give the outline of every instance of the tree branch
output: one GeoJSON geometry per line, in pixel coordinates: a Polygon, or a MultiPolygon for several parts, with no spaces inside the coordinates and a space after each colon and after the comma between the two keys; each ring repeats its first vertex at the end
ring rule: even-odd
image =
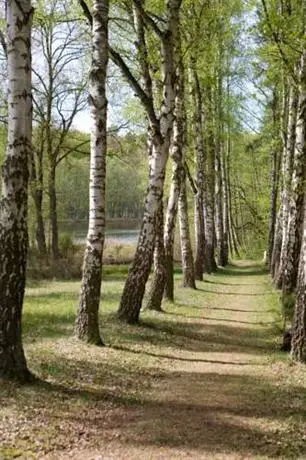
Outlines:
{"type": "Polygon", "coordinates": [[[189,181],[191,187],[194,194],[196,195],[198,192],[197,188],[195,184],[189,169],[189,167],[186,161],[184,163],[184,168],[189,181]]]}
{"type": "Polygon", "coordinates": [[[141,1],[139,0],[133,0],[134,3],[138,9],[144,20],[146,24],[150,26],[158,37],[162,39],[163,39],[165,34],[164,33],[158,26],[156,22],[153,19],[144,9],[141,1]]]}
{"type": "Polygon", "coordinates": [[[79,3],[82,9],[85,16],[89,22],[89,23],[92,27],[93,22],[92,15],[86,2],[84,1],[86,0],[79,0],[79,3]]]}
{"type": "Polygon", "coordinates": [[[269,14],[266,2],[265,0],[261,0],[263,7],[266,19],[266,21],[272,35],[274,41],[278,49],[282,59],[287,68],[292,76],[294,81],[296,82],[297,81],[295,73],[283,50],[279,39],[272,25],[269,14]]]}
{"type": "Polygon", "coordinates": [[[4,34],[0,29],[0,42],[2,46],[6,59],[7,59],[8,55],[7,54],[7,47],[4,34]]]}
{"type": "MultiPolygon", "coordinates": [[[[152,102],[140,85],[119,53],[112,48],[109,43],[108,48],[110,54],[110,58],[117,67],[119,67],[122,73],[141,101],[151,122],[155,127],[159,125],[154,109],[152,102]]],[[[87,4],[84,0],[79,0],[79,3],[82,9],[85,16],[88,20],[92,27],[93,21],[92,16],[87,4]]]]}
{"type": "Polygon", "coordinates": [[[118,52],[116,52],[109,44],[109,50],[110,56],[114,64],[116,64],[120,69],[122,73],[141,101],[144,107],[152,125],[157,126],[159,125],[159,123],[155,113],[153,104],[151,99],[147,95],[136,79],[123,59],[118,52]]]}

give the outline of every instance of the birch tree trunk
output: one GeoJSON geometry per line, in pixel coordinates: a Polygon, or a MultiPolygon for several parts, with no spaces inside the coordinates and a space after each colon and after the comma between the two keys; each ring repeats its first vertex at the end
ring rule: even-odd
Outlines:
{"type": "Polygon", "coordinates": [[[230,137],[229,135],[226,144],[226,150],[224,149],[222,150],[221,163],[222,188],[223,213],[223,234],[224,256],[224,264],[227,265],[229,258],[229,202],[227,192],[227,181],[226,160],[226,156],[230,154],[230,137]]]}
{"type": "MultiPolygon", "coordinates": [[[[177,212],[177,202],[179,194],[181,182],[183,151],[185,132],[184,93],[184,68],[180,57],[177,66],[177,76],[175,94],[175,104],[173,128],[173,133],[171,143],[171,154],[173,161],[173,183],[171,184],[170,195],[167,208],[166,223],[165,229],[163,229],[163,207],[159,210],[156,223],[156,234],[154,258],[154,276],[150,292],[147,308],[161,311],[162,294],[165,293],[172,302],[174,298],[173,261],[173,250],[175,223],[177,212]]],[[[177,56],[181,56],[180,47],[180,39],[178,33],[178,47],[177,56]]]]}
{"type": "MultiPolygon", "coordinates": [[[[171,147],[172,167],[172,175],[170,191],[167,208],[166,218],[164,232],[165,266],[166,278],[165,276],[164,298],[170,301],[174,302],[174,275],[173,262],[174,242],[175,224],[177,216],[178,203],[184,166],[183,168],[185,129],[186,122],[185,117],[184,94],[184,70],[181,55],[177,71],[177,84],[176,91],[175,106],[172,143],[171,147]]],[[[179,49],[179,56],[181,54],[179,49]]]]}
{"type": "Polygon", "coordinates": [[[277,203],[279,184],[280,163],[279,142],[277,142],[278,137],[277,132],[278,134],[278,118],[277,114],[278,110],[278,104],[277,89],[275,88],[273,96],[272,111],[273,121],[273,125],[275,136],[274,142],[272,146],[271,154],[270,179],[270,191],[269,220],[268,238],[267,255],[267,264],[270,270],[271,268],[272,256],[273,252],[275,233],[276,222],[277,216],[277,203]]]}
{"type": "Polygon", "coordinates": [[[218,75],[216,79],[217,88],[216,93],[216,130],[215,153],[215,182],[216,226],[216,237],[218,260],[218,264],[224,267],[227,263],[225,251],[224,236],[224,218],[223,213],[224,209],[223,204],[223,184],[222,167],[223,145],[222,139],[223,129],[223,124],[222,120],[223,114],[222,105],[223,89],[222,91],[223,80],[222,71],[223,49],[222,43],[219,44],[220,49],[218,55],[218,75]]]}
{"type": "Polygon", "coordinates": [[[218,264],[223,267],[227,264],[226,260],[224,242],[224,229],[223,206],[223,190],[222,177],[221,154],[221,147],[219,140],[216,150],[216,159],[215,163],[216,181],[215,188],[216,192],[215,196],[216,204],[216,236],[217,240],[218,260],[218,264]]]}
{"type": "Polygon", "coordinates": [[[271,264],[270,271],[274,281],[276,283],[279,271],[282,244],[283,230],[283,220],[284,198],[284,188],[285,168],[287,157],[288,124],[289,103],[288,88],[288,82],[283,69],[282,70],[282,99],[280,119],[280,136],[282,153],[281,166],[282,181],[281,188],[281,193],[279,210],[278,210],[275,228],[274,243],[271,259],[271,264]]]}
{"type": "Polygon", "coordinates": [[[196,177],[197,193],[195,197],[195,269],[195,279],[202,281],[205,261],[205,248],[204,213],[205,173],[205,165],[206,161],[205,154],[203,136],[203,113],[201,89],[197,73],[195,69],[191,69],[192,83],[192,90],[193,108],[194,112],[193,117],[193,124],[195,144],[195,159],[196,177]]]}
{"type": "Polygon", "coordinates": [[[207,163],[206,178],[207,176],[206,193],[204,199],[205,215],[204,213],[205,221],[204,219],[205,229],[205,268],[208,274],[216,270],[215,254],[215,178],[215,149],[212,114],[212,89],[208,87],[208,97],[206,111],[207,141],[207,163]]]}
{"type": "Polygon", "coordinates": [[[37,153],[38,164],[36,168],[34,153],[33,151],[31,155],[30,168],[30,179],[31,193],[34,204],[35,210],[36,220],[35,233],[35,237],[39,253],[43,256],[47,256],[47,249],[45,231],[44,223],[42,206],[43,202],[43,170],[42,153],[41,151],[37,153]]]}
{"type": "Polygon", "coordinates": [[[226,179],[224,183],[226,188],[227,205],[228,211],[225,215],[228,219],[228,233],[231,250],[231,255],[240,258],[239,249],[239,244],[234,226],[233,211],[232,194],[230,174],[230,170],[231,162],[230,164],[231,143],[230,130],[228,130],[227,137],[228,135],[227,146],[227,150],[225,160],[225,175],[226,179]]]}
{"type": "Polygon", "coordinates": [[[303,220],[302,243],[299,265],[299,271],[297,285],[297,293],[294,317],[292,331],[292,349],[291,353],[294,359],[306,363],[306,192],[304,195],[304,216],[303,220]]]}
{"type": "Polygon", "coordinates": [[[155,240],[154,263],[154,273],[152,281],[147,305],[147,309],[152,310],[158,311],[162,311],[162,307],[161,307],[165,283],[166,274],[165,265],[164,233],[163,205],[161,201],[161,203],[156,217],[156,235],[155,240]]]}
{"type": "Polygon", "coordinates": [[[90,176],[90,185],[89,189],[90,199],[89,224],[86,249],[84,256],[82,281],[75,330],[77,337],[84,341],[98,345],[103,345],[99,330],[99,309],[101,288],[102,266],[102,261],[105,233],[105,186],[107,139],[107,108],[106,85],[108,58],[108,22],[109,0],[94,0],[92,10],[92,58],[89,87],[89,97],[91,108],[91,118],[92,122],[91,135],[90,176]]]}
{"type": "Polygon", "coordinates": [[[53,259],[56,260],[60,257],[59,248],[58,226],[57,211],[57,203],[56,186],[55,182],[56,178],[56,168],[51,158],[51,161],[49,166],[48,179],[48,184],[49,206],[49,215],[51,231],[51,251],[53,259]]]}
{"type": "Polygon", "coordinates": [[[188,216],[188,207],[186,187],[186,175],[184,171],[181,187],[178,206],[179,216],[180,235],[183,278],[182,285],[196,290],[194,267],[194,262],[191,243],[190,236],[188,216]]]}
{"type": "Polygon", "coordinates": [[[277,207],[278,185],[278,163],[279,165],[278,156],[278,151],[274,148],[271,154],[271,186],[270,195],[269,218],[268,243],[267,258],[267,263],[270,269],[271,267],[272,257],[274,245],[275,233],[277,214],[277,207]]]}
{"type": "Polygon", "coordinates": [[[306,140],[306,51],[303,52],[301,59],[299,74],[299,95],[298,114],[296,126],[296,134],[293,167],[291,191],[289,203],[289,210],[287,232],[284,251],[282,268],[283,272],[282,281],[282,288],[284,293],[290,293],[295,289],[296,285],[298,269],[298,265],[301,243],[301,231],[303,219],[303,204],[305,184],[306,148],[305,144],[306,140]]]}
{"type": "Polygon", "coordinates": [[[173,265],[174,243],[175,229],[175,224],[177,216],[178,202],[181,187],[182,169],[182,158],[179,158],[180,152],[175,153],[172,148],[172,176],[165,223],[164,234],[165,264],[165,271],[166,273],[164,291],[164,298],[171,302],[174,302],[174,281],[173,274],[174,270],[173,265]]]}
{"type": "Polygon", "coordinates": [[[166,166],[169,154],[170,140],[173,126],[175,99],[176,71],[176,56],[179,20],[179,15],[181,0],[168,0],[167,5],[167,11],[168,15],[166,32],[158,32],[161,39],[161,51],[163,75],[163,101],[158,124],[152,120],[152,105],[146,105],[152,139],[152,153],[149,166],[149,181],[147,195],[144,208],[144,215],[135,254],[123,291],[118,312],[118,319],[128,323],[134,323],[138,321],[146,285],[152,264],[154,247],[156,215],[162,200],[166,166]]]}
{"type": "Polygon", "coordinates": [[[298,92],[296,87],[293,83],[290,88],[289,105],[288,132],[284,155],[283,166],[283,174],[282,209],[283,226],[282,229],[282,245],[280,257],[280,261],[278,271],[276,282],[277,287],[280,289],[282,286],[284,270],[284,265],[286,262],[286,250],[288,243],[288,224],[290,209],[289,203],[290,205],[292,186],[293,162],[295,148],[297,115],[298,105],[298,92]]]}
{"type": "Polygon", "coordinates": [[[282,243],[282,205],[281,205],[278,212],[276,221],[275,230],[274,242],[271,260],[271,263],[270,272],[273,279],[275,281],[277,275],[279,270],[279,266],[280,258],[282,243]]]}
{"type": "Polygon", "coordinates": [[[26,276],[26,266],[28,243],[27,221],[28,183],[28,165],[31,150],[32,112],[31,81],[31,27],[33,11],[30,0],[6,0],[7,12],[8,103],[8,140],[6,154],[2,170],[2,195],[0,203],[0,243],[1,247],[0,258],[0,378],[11,378],[26,382],[32,376],[28,370],[22,344],[21,320],[26,276]]]}
{"type": "MultiPolygon", "coordinates": [[[[293,176],[293,197],[297,192],[298,196],[303,190],[303,224],[301,237],[302,241],[299,262],[299,268],[297,286],[297,294],[292,334],[292,357],[298,361],[306,363],[306,194],[305,175],[304,180],[300,182],[297,177],[293,176]]],[[[306,51],[304,46],[303,52],[301,57],[300,80],[300,85],[299,108],[297,127],[296,152],[298,151],[301,158],[300,166],[303,170],[305,174],[306,156],[306,51]]],[[[303,3],[304,35],[305,31],[306,6],[303,3]]],[[[287,275],[285,273],[284,284],[287,284],[287,275]]],[[[292,263],[292,258],[290,262],[292,263]]]]}

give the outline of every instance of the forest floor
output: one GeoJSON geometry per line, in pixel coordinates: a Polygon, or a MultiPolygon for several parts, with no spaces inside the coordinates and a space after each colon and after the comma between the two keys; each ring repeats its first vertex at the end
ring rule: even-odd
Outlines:
{"type": "Polygon", "coordinates": [[[306,458],[306,367],[293,363],[288,355],[279,351],[281,341],[279,300],[262,266],[242,262],[206,277],[194,291],[180,287],[180,275],[176,277],[176,300],[174,304],[164,303],[165,314],[143,312],[139,326],[127,326],[116,322],[115,313],[126,274],[126,268],[106,270],[103,286],[101,327],[107,347],[100,348],[81,344],[72,337],[75,307],[77,303],[79,282],[30,282],[27,291],[24,320],[24,335],[26,352],[30,368],[42,380],[33,386],[22,386],[0,382],[0,458],[81,459],[185,459],[306,458]]]}

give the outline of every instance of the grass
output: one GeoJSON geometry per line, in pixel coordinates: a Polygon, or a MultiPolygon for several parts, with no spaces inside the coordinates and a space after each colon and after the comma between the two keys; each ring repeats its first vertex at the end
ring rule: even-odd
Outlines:
{"type": "MultiPolygon", "coordinates": [[[[69,280],[73,279],[78,280],[81,278],[81,274],[85,245],[74,245],[69,235],[64,234],[67,238],[64,243],[60,245],[60,258],[54,261],[52,257],[41,256],[35,248],[31,248],[29,252],[27,272],[29,279],[34,280],[69,280]]],[[[103,263],[108,267],[112,265],[121,267],[120,272],[127,271],[128,267],[132,260],[135,252],[135,244],[122,244],[115,240],[107,240],[104,245],[103,258],[103,263]]],[[[110,268],[106,268],[109,272],[110,268]]],[[[111,269],[112,273],[115,270],[111,269]]]]}
{"type": "Polygon", "coordinates": [[[2,383],[0,397],[0,458],[74,458],[83,459],[96,457],[126,459],[177,458],[306,458],[306,377],[305,366],[293,364],[288,356],[279,351],[281,322],[279,298],[271,286],[267,274],[261,266],[242,264],[223,269],[205,278],[196,291],[180,287],[180,272],[176,270],[176,299],[174,304],[164,303],[164,314],[143,311],[139,326],[128,326],[118,323],[115,316],[128,267],[105,267],[101,304],[101,330],[107,347],[101,348],[84,345],[73,338],[74,317],[78,299],[79,281],[31,281],[27,288],[24,315],[24,342],[30,368],[41,380],[34,385],[21,387],[17,384],[2,383]]]}

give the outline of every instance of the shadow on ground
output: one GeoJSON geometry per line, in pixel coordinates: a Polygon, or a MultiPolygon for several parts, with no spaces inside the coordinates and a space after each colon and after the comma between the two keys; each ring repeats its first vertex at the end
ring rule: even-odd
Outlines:
{"type": "MultiPolygon", "coordinates": [[[[16,392],[24,392],[24,397],[18,400],[18,411],[26,418],[36,413],[35,423],[40,424],[48,413],[48,424],[53,427],[50,450],[56,449],[58,439],[64,442],[60,436],[61,426],[65,426],[67,440],[81,430],[94,443],[103,447],[115,437],[122,444],[129,446],[179,448],[188,451],[198,449],[207,454],[220,453],[242,455],[262,455],[295,458],[306,453],[301,421],[306,419],[306,391],[304,387],[292,387],[286,390],[251,375],[235,375],[227,373],[158,371],[154,374],[150,371],[139,374],[139,369],[116,364],[75,359],[67,359],[61,355],[55,356],[49,366],[57,366],[57,374],[64,383],[39,382],[27,390],[15,387],[16,392]],[[279,424],[288,421],[295,421],[294,429],[279,429],[279,424]],[[88,390],[88,381],[92,387],[88,390]]],[[[4,405],[14,404],[11,391],[10,396],[4,399],[4,405]]]]}
{"type": "MultiPolygon", "coordinates": [[[[99,449],[100,453],[114,442],[122,445],[128,459],[129,447],[149,451],[154,448],[177,449],[198,458],[194,451],[206,454],[209,458],[216,454],[235,455],[239,458],[264,456],[269,457],[296,458],[305,456],[306,389],[303,381],[297,378],[294,384],[281,381],[277,375],[269,375],[271,362],[266,358],[275,352],[275,326],[268,321],[263,322],[231,318],[231,314],[267,313],[253,308],[253,300],[245,297],[242,306],[204,306],[184,304],[184,295],[173,307],[173,311],[156,315],[145,312],[139,325],[133,326],[123,325],[117,321],[114,312],[103,314],[102,328],[104,340],[110,347],[99,348],[81,344],[72,338],[74,318],[74,310],[70,305],[64,314],[59,303],[56,312],[49,308],[52,302],[60,301],[61,297],[51,293],[38,299],[47,306],[35,312],[27,311],[25,317],[25,337],[29,344],[34,337],[37,348],[27,350],[33,369],[42,380],[31,386],[22,387],[4,382],[0,386],[0,407],[5,415],[0,423],[4,449],[13,447],[26,455],[40,456],[44,453],[65,451],[69,452],[72,448],[99,449]],[[48,340],[47,347],[41,339],[48,340]],[[194,310],[198,316],[191,316],[194,310]]],[[[248,266],[244,268],[230,267],[215,274],[213,283],[230,284],[230,277],[263,275],[265,271],[261,268],[248,266]]],[[[117,306],[119,293],[105,293],[105,299],[117,306]]],[[[76,295],[68,291],[64,297],[75,306],[76,295]]],[[[288,376],[295,371],[286,364],[288,376]]],[[[108,276],[117,276],[111,271],[108,276]]]]}

